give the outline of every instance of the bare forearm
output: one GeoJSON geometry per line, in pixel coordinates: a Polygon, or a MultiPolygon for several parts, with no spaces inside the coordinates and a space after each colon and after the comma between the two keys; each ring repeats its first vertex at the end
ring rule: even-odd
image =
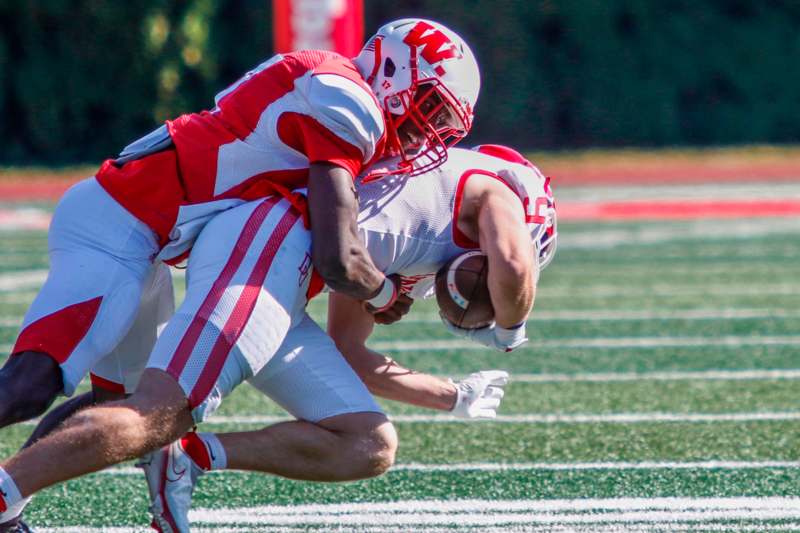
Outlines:
{"type": "MultiPolygon", "coordinates": [[[[366,300],[376,295],[384,282],[385,276],[374,265],[369,255],[361,242],[349,236],[345,239],[351,241],[346,244],[339,245],[344,252],[338,257],[329,254],[329,245],[314,245],[312,252],[315,267],[331,289],[360,300],[366,300]]],[[[324,235],[314,239],[315,243],[325,239],[324,235]]]]}
{"type": "Polygon", "coordinates": [[[351,175],[344,169],[331,165],[314,164],[310,170],[308,195],[312,237],[312,258],[315,268],[329,287],[336,291],[360,300],[371,298],[379,292],[385,277],[375,266],[366,248],[359,238],[357,225],[358,201],[351,175]]]}
{"type": "MultiPolygon", "coordinates": [[[[479,214],[479,231],[481,247],[487,255],[489,260],[488,283],[491,298],[495,311],[495,321],[500,327],[509,328],[525,321],[533,305],[535,286],[535,270],[536,266],[533,247],[528,229],[524,222],[524,215],[520,202],[504,197],[496,191],[484,200],[484,205],[479,214]]],[[[502,194],[510,194],[507,190],[502,194]]]]}
{"type": "MultiPolygon", "coordinates": [[[[368,348],[366,342],[373,330],[376,317],[365,311],[361,303],[344,295],[335,293],[329,298],[328,332],[344,357],[373,394],[381,397],[426,408],[448,411],[452,409],[457,399],[457,391],[454,385],[444,380],[426,374],[418,373],[403,367],[391,359],[368,348]]],[[[410,306],[412,301],[409,297],[400,296],[398,302],[410,306]]]]}
{"type": "Polygon", "coordinates": [[[490,263],[488,283],[491,297],[495,310],[495,321],[499,326],[508,328],[519,324],[527,319],[533,304],[535,291],[532,279],[533,275],[527,269],[519,270],[509,269],[504,265],[497,265],[494,274],[490,263]]]}
{"type": "Polygon", "coordinates": [[[451,383],[442,379],[427,374],[414,372],[399,365],[395,361],[365,347],[361,347],[358,354],[353,354],[359,362],[356,371],[367,386],[371,393],[380,397],[425,408],[446,411],[451,410],[455,403],[457,394],[455,386],[451,383]]]}

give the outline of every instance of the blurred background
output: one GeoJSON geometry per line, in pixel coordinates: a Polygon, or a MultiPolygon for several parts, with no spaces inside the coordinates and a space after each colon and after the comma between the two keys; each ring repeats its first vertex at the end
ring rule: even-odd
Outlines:
{"type": "MultiPolygon", "coordinates": [[[[507,142],[528,150],[631,146],[644,147],[796,143],[800,137],[800,1],[782,0],[498,0],[364,0],[363,29],[352,26],[353,35],[370,35],[384,22],[409,15],[437,19],[461,33],[474,49],[483,71],[483,86],[472,141],[507,142]]],[[[104,0],[0,0],[0,165],[93,163],[116,153],[122,146],[167,118],[212,106],[214,94],[275,51],[273,21],[280,4],[293,4],[312,18],[345,8],[353,0],[246,0],[139,0],[123,2],[104,0]]]]}
{"type": "MultiPolygon", "coordinates": [[[[800,0],[0,0],[0,361],[11,348],[25,312],[49,273],[47,230],[56,201],[71,184],[92,174],[100,162],[166,119],[213,106],[213,95],[276,51],[333,46],[352,55],[381,24],[406,15],[439,20],[462,34],[476,53],[484,75],[474,129],[464,144],[507,143],[525,152],[553,181],[558,208],[558,253],[540,280],[528,329],[531,343],[503,356],[465,344],[442,330],[435,303],[420,301],[400,324],[376,328],[369,345],[410,367],[448,377],[500,366],[513,375],[497,420],[463,425],[442,414],[383,401],[402,441],[395,468],[379,479],[345,484],[313,484],[235,472],[206,477],[195,492],[193,518],[206,531],[325,531],[389,533],[427,530],[491,533],[561,531],[800,531],[800,348],[800,0]]],[[[136,469],[123,467],[52,489],[29,508],[30,525],[61,532],[147,531],[146,492],[136,469]]],[[[249,387],[239,387],[206,427],[219,430],[253,429],[281,419],[285,412],[249,387]]],[[[7,457],[29,436],[30,425],[0,430],[0,457],[7,457]]],[[[313,318],[324,323],[327,303],[323,296],[308,305],[313,318]]],[[[172,270],[179,303],[184,293],[184,273],[172,270]]]]}

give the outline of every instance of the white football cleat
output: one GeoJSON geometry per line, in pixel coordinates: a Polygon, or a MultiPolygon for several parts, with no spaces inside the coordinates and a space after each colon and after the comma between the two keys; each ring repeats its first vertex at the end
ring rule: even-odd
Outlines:
{"type": "MultiPolygon", "coordinates": [[[[32,531],[22,520],[22,514],[26,506],[32,498],[28,497],[23,499],[15,504],[9,505],[7,509],[4,512],[0,513],[0,533],[22,533],[32,531]]],[[[1,490],[0,494],[4,494],[1,490]]]]}
{"type": "Polygon", "coordinates": [[[197,480],[204,472],[185,451],[178,440],[167,446],[142,457],[136,466],[143,468],[146,477],[151,499],[150,511],[153,517],[152,527],[163,533],[186,533],[190,531],[188,515],[191,504],[193,490],[197,480]]]}

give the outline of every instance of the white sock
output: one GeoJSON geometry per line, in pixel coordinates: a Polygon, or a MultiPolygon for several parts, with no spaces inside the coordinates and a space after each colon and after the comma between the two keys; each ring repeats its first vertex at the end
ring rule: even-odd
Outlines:
{"type": "Polygon", "coordinates": [[[213,433],[204,432],[199,434],[200,437],[206,445],[211,459],[211,470],[221,470],[227,468],[227,456],[224,448],[218,437],[213,433]]]}
{"type": "Polygon", "coordinates": [[[223,446],[215,434],[211,433],[203,433],[189,432],[181,438],[181,445],[184,450],[201,469],[206,470],[218,470],[226,468],[227,464],[227,457],[223,446]]]}
{"type": "Polygon", "coordinates": [[[11,520],[19,516],[30,498],[23,498],[15,482],[3,468],[0,468],[0,523],[11,520]]]}

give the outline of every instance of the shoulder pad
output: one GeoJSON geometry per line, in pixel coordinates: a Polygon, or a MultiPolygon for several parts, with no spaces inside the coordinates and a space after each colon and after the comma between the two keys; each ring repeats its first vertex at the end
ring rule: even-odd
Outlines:
{"type": "Polygon", "coordinates": [[[364,84],[337,73],[314,73],[309,81],[306,94],[311,116],[332,132],[361,151],[364,164],[373,158],[376,148],[384,134],[385,127],[383,115],[373,95],[364,84]]]}

